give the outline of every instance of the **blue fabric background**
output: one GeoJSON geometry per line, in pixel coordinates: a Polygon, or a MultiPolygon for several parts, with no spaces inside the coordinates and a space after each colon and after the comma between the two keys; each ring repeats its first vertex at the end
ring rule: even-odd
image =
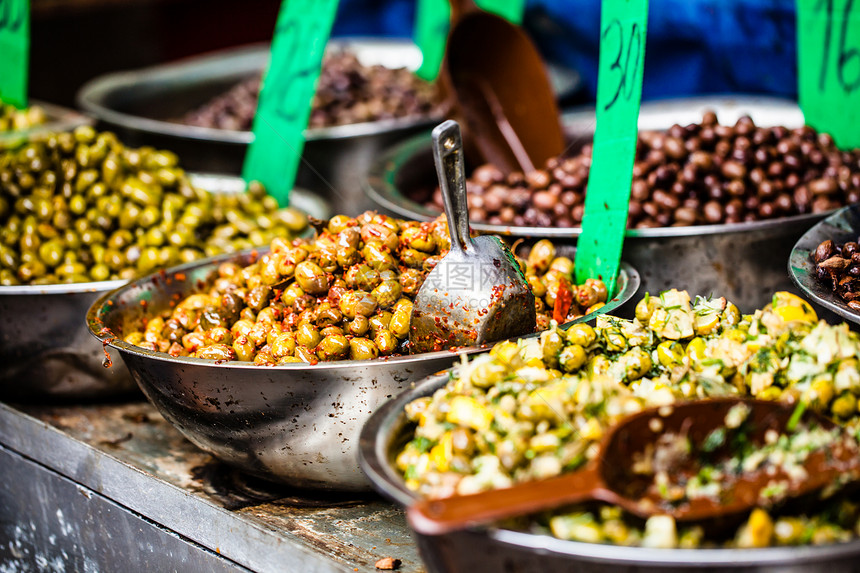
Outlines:
{"type": "MultiPolygon", "coordinates": [[[[796,97],[795,0],[650,0],[643,99],[684,95],[726,93],[763,93],[796,97]]],[[[546,59],[577,70],[582,75],[586,99],[592,99],[596,91],[600,10],[600,0],[528,0],[524,24],[546,59]]],[[[333,35],[353,35],[410,36],[414,17],[414,0],[342,0],[333,35]]]]}

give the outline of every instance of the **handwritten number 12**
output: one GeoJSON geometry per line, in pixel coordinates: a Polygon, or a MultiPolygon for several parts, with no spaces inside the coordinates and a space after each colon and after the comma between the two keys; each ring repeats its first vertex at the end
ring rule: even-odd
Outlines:
{"type": "MultiPolygon", "coordinates": [[[[853,48],[846,50],[846,44],[850,18],[854,0],[846,0],[843,6],[841,26],[839,33],[838,57],[836,64],[836,77],[838,84],[844,92],[849,93],[860,87],[860,50],[853,48]],[[853,82],[846,81],[845,69],[852,60],[858,67],[858,73],[853,82]]],[[[819,77],[819,91],[825,90],[830,58],[830,51],[834,33],[833,24],[834,0],[821,0],[816,8],[818,10],[826,9],[826,22],[822,60],[819,77]]]]}
{"type": "Polygon", "coordinates": [[[607,111],[622,97],[628,102],[633,94],[635,76],[638,70],[641,53],[641,35],[638,23],[633,23],[629,35],[625,51],[624,34],[622,25],[618,19],[613,19],[602,35],[603,42],[613,29],[618,31],[618,50],[614,61],[610,67],[610,71],[619,70],[618,84],[613,97],[605,106],[603,110],[607,111]],[[635,46],[635,58],[631,64],[631,56],[635,46]]]}
{"type": "Polygon", "coordinates": [[[7,29],[14,32],[20,29],[24,20],[24,13],[20,2],[16,2],[13,0],[0,0],[0,30],[7,29]]]}

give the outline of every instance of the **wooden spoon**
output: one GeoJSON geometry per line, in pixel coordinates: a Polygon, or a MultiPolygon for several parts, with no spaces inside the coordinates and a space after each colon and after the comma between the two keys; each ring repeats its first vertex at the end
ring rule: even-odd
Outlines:
{"type": "Polygon", "coordinates": [[[461,116],[464,134],[483,156],[484,160],[495,165],[504,172],[521,171],[526,173],[542,168],[548,159],[560,155],[564,149],[564,137],[555,96],[542,58],[529,38],[521,28],[496,15],[483,11],[471,0],[451,0],[451,23],[441,77],[446,92],[452,97],[461,116]]]}
{"type": "MultiPolygon", "coordinates": [[[[807,425],[817,425],[827,430],[837,428],[836,424],[809,411],[798,417],[796,407],[779,402],[728,398],[692,402],[644,411],[627,417],[608,433],[594,462],[584,470],[544,480],[523,483],[509,488],[436,500],[419,500],[407,510],[409,524],[420,534],[436,535],[501,519],[553,509],[564,505],[596,500],[619,506],[632,514],[645,518],[659,514],[671,515],[678,522],[710,521],[738,515],[758,505],[768,505],[770,500],[761,498],[764,488],[783,482],[787,487],[780,499],[795,498],[820,491],[829,486],[857,481],[860,476],[860,454],[857,441],[845,432],[831,447],[814,450],[803,462],[805,480],[789,475],[781,466],[769,466],[728,481],[719,499],[701,496],[669,504],[659,493],[652,478],[634,471],[634,461],[652,454],[660,436],[669,433],[688,437],[694,453],[703,451],[703,446],[715,430],[725,427],[726,416],[732,408],[742,403],[751,409],[744,426],[746,438],[756,445],[764,444],[767,431],[788,432],[798,420],[807,425]]],[[[697,455],[677,464],[671,475],[696,475],[700,462],[697,455]]],[[[731,447],[727,444],[711,452],[724,460],[732,456],[731,447]]]]}

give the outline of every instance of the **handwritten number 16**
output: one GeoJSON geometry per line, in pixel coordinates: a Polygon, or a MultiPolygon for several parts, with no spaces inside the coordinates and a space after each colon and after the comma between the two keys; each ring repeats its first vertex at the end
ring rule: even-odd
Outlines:
{"type": "Polygon", "coordinates": [[[24,12],[20,3],[13,0],[0,0],[0,30],[7,29],[14,32],[18,30],[23,25],[24,19],[24,12]]]}
{"type": "MultiPolygon", "coordinates": [[[[851,12],[854,0],[845,0],[843,7],[841,25],[839,32],[838,58],[836,64],[836,80],[844,92],[849,93],[860,87],[860,50],[853,48],[846,50],[846,44],[851,12]],[[858,67],[858,73],[852,82],[847,81],[845,75],[845,69],[852,60],[858,67]]],[[[819,90],[824,91],[826,84],[827,75],[830,58],[830,49],[833,38],[833,22],[834,0],[821,0],[815,10],[826,9],[826,23],[824,39],[823,53],[819,76],[819,90]]]]}
{"type": "Polygon", "coordinates": [[[625,51],[623,27],[618,19],[614,19],[602,34],[602,43],[610,32],[617,29],[618,34],[618,50],[614,61],[610,67],[610,71],[618,70],[619,74],[618,83],[613,98],[605,105],[604,110],[609,110],[622,96],[627,102],[631,98],[635,85],[635,75],[639,68],[639,61],[641,54],[641,35],[638,23],[634,23],[631,28],[625,51]],[[631,62],[631,56],[635,46],[635,59],[631,62]]]}

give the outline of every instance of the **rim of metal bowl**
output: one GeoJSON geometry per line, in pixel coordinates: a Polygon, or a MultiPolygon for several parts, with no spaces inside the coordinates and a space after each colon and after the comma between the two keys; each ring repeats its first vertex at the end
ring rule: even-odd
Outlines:
{"type": "MultiPolygon", "coordinates": [[[[128,283],[124,278],[107,281],[97,281],[77,283],[63,283],[40,285],[22,285],[0,286],[0,295],[74,294],[112,291],[128,283]]],[[[229,193],[243,191],[246,185],[241,178],[227,175],[204,173],[188,173],[189,177],[193,185],[201,187],[211,192],[220,193],[229,193]]],[[[328,218],[331,214],[330,208],[322,198],[307,190],[295,188],[290,194],[291,206],[296,207],[311,216],[319,218],[328,218]]]]}
{"type": "MultiPolygon", "coordinates": [[[[183,274],[200,267],[211,266],[213,272],[221,262],[265,254],[269,249],[260,248],[245,250],[237,253],[220,255],[184,264],[125,283],[99,297],[89,308],[86,317],[86,323],[91,333],[106,345],[121,351],[166,362],[182,364],[193,364],[240,369],[252,369],[299,370],[309,368],[349,369],[357,366],[393,364],[402,365],[436,359],[447,358],[454,360],[461,354],[470,355],[486,351],[495,343],[489,343],[481,346],[395,357],[382,357],[372,360],[345,360],[326,362],[321,361],[317,364],[299,363],[269,366],[260,366],[244,361],[222,361],[192,357],[175,358],[165,353],[151,351],[129,344],[106,329],[102,317],[115,308],[114,301],[130,290],[142,287],[157,280],[161,282],[169,281],[171,276],[183,274]]],[[[562,327],[590,320],[600,315],[609,313],[629,301],[636,293],[641,283],[639,272],[627,263],[622,262],[616,288],[617,294],[598,310],[566,323],[562,327]]],[[[539,336],[540,332],[525,336],[539,336]]]]}
{"type": "MultiPolygon", "coordinates": [[[[823,546],[775,547],[752,549],[659,549],[590,543],[564,540],[550,536],[490,527],[485,530],[487,535],[496,542],[529,550],[534,550],[569,556],[573,559],[591,562],[631,566],[674,567],[687,565],[704,566],[747,567],[754,565],[798,564],[860,554],[860,539],[823,546]]],[[[361,430],[359,445],[359,460],[362,469],[379,492],[403,507],[408,506],[419,497],[406,487],[403,480],[394,469],[391,455],[403,433],[403,428],[409,425],[403,414],[405,405],[416,398],[429,396],[449,380],[449,370],[418,381],[409,389],[383,404],[373,412],[361,430]]]]}
{"type": "MultiPolygon", "coordinates": [[[[230,75],[223,75],[223,66],[228,63],[244,67],[234,75],[236,82],[252,74],[251,68],[264,69],[269,56],[268,45],[258,43],[140,69],[106,74],[89,81],[78,91],[77,100],[79,106],[100,120],[127,128],[175,137],[241,145],[247,145],[254,139],[251,131],[222,129],[193,126],[126,113],[112,108],[108,101],[111,95],[121,90],[131,90],[138,86],[150,84],[155,79],[163,81],[177,81],[186,77],[192,68],[204,79],[216,76],[229,80],[230,75]]],[[[387,119],[321,128],[306,129],[305,134],[306,141],[353,138],[435,124],[439,118],[421,116],[387,119]]],[[[328,47],[334,49],[361,43],[387,45],[401,49],[414,44],[408,39],[347,37],[330,40],[328,47]]]]}
{"type": "Polygon", "coordinates": [[[826,239],[830,239],[837,243],[856,241],[860,233],[860,203],[843,207],[816,224],[803,234],[794,246],[788,259],[788,271],[791,278],[804,294],[819,305],[856,324],[860,324],[860,313],[851,309],[845,302],[829,288],[815,278],[815,265],[811,257],[818,245],[826,239]]]}
{"type": "MultiPolygon", "coordinates": [[[[430,130],[410,137],[386,150],[372,163],[368,173],[362,184],[365,192],[374,203],[404,218],[426,221],[435,219],[441,212],[414,201],[402,194],[395,181],[405,165],[423,152],[430,153],[430,130]]],[[[643,239],[722,234],[740,232],[765,231],[781,227],[787,223],[811,225],[835,210],[814,213],[750,222],[702,225],[682,227],[663,227],[627,230],[625,236],[630,239],[643,239]]],[[[472,221],[471,228],[478,232],[514,236],[558,238],[578,238],[581,232],[579,227],[567,228],[495,225],[472,221]]],[[[575,110],[562,114],[562,123],[568,127],[575,126],[581,131],[588,127],[593,118],[593,111],[575,110]]],[[[749,106],[776,104],[787,106],[786,100],[771,98],[735,98],[727,97],[713,102],[714,107],[725,101],[745,110],[743,102],[749,100],[749,106]]],[[[673,107],[672,99],[643,104],[643,108],[650,107],[663,113],[673,107]]],[[[712,98],[686,98],[677,102],[693,102],[697,108],[707,108],[712,98]]],[[[650,125],[649,118],[640,116],[640,124],[650,125]]],[[[653,125],[646,129],[655,129],[653,125]]]]}
{"type": "Polygon", "coordinates": [[[93,124],[93,120],[75,110],[38,100],[30,100],[30,106],[38,106],[45,110],[47,121],[43,124],[37,125],[23,130],[6,132],[0,132],[0,149],[25,143],[30,138],[51,132],[68,131],[80,126],[93,124]]]}

